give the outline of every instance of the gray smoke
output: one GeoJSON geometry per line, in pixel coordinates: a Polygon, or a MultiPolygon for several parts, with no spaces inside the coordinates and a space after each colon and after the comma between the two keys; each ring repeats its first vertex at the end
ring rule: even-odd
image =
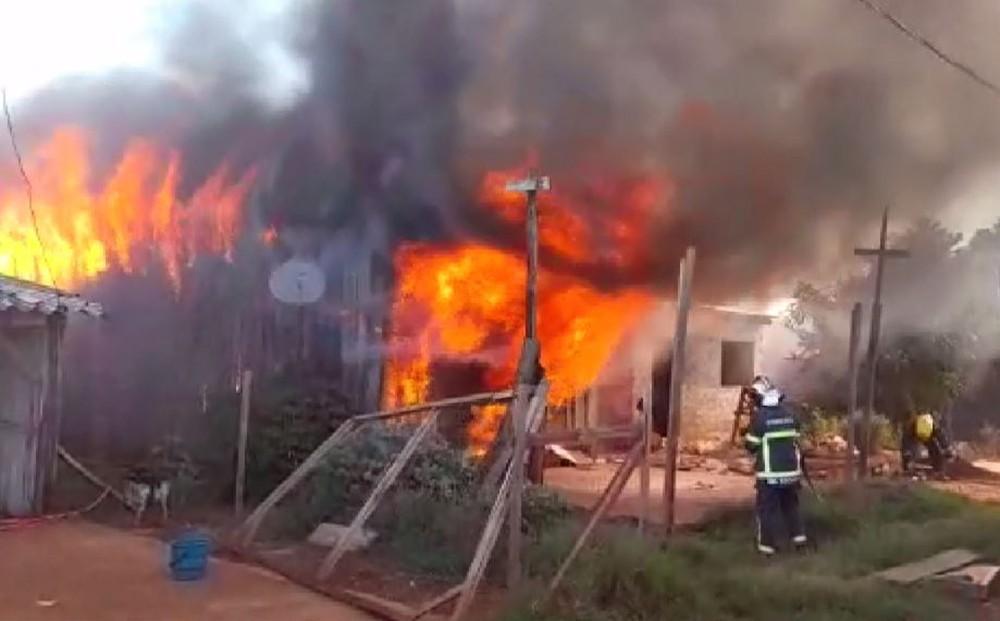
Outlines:
{"type": "MultiPolygon", "coordinates": [[[[634,174],[674,179],[678,195],[651,217],[644,241],[649,261],[628,273],[592,260],[581,266],[549,255],[548,265],[588,274],[601,285],[667,283],[673,279],[677,259],[689,243],[699,247],[698,287],[706,298],[727,299],[766,292],[794,277],[841,269],[855,244],[871,241],[872,227],[884,205],[891,204],[900,225],[920,215],[936,215],[971,176],[996,162],[1000,140],[997,99],[855,3],[788,0],[606,3],[600,0],[513,1],[499,4],[482,0],[436,0],[428,2],[324,2],[303,11],[313,29],[302,36],[313,82],[302,119],[334,175],[347,179],[348,195],[372,198],[354,201],[390,220],[399,238],[473,236],[519,247],[520,230],[493,219],[475,204],[474,189],[484,171],[523,163],[531,151],[558,187],[583,202],[583,218],[606,218],[616,207],[589,189],[595,184],[634,174]]],[[[1000,9],[984,4],[953,6],[889,4],[901,17],[989,76],[1000,46],[991,33],[1000,20],[1000,9]]]]}

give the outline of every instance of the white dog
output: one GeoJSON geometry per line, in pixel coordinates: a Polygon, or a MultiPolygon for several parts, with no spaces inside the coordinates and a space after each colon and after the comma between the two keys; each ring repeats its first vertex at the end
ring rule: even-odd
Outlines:
{"type": "Polygon", "coordinates": [[[168,514],[168,502],[170,493],[171,483],[169,479],[157,474],[146,468],[140,467],[134,469],[126,476],[125,487],[125,500],[135,513],[134,525],[138,526],[141,522],[144,513],[151,501],[160,504],[163,522],[167,522],[168,514]]]}

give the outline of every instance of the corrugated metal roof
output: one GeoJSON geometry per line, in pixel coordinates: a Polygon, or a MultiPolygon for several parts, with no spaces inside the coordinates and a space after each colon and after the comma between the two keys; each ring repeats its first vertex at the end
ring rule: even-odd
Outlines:
{"type": "Polygon", "coordinates": [[[64,292],[53,288],[6,276],[0,275],[0,311],[11,310],[16,310],[24,312],[36,312],[48,315],[56,313],[77,312],[96,317],[104,316],[104,310],[101,304],[89,301],[77,295],[64,292]]]}

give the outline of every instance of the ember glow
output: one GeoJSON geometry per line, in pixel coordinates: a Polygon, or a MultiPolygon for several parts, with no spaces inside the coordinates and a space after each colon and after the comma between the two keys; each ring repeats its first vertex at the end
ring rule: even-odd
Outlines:
{"type": "MultiPolygon", "coordinates": [[[[395,257],[397,284],[392,312],[392,351],[387,369],[384,398],[388,407],[427,399],[431,380],[428,371],[431,358],[486,362],[486,388],[501,389],[512,384],[524,331],[525,262],[522,254],[479,243],[464,243],[450,246],[411,244],[398,248],[395,257]]],[[[542,347],[542,362],[551,385],[550,402],[563,403],[593,384],[625,332],[652,306],[652,294],[635,288],[602,291],[578,276],[545,269],[544,260],[539,277],[538,331],[542,347]]],[[[624,268],[642,260],[639,244],[630,244],[642,231],[650,210],[668,201],[667,184],[644,181],[607,184],[608,196],[600,196],[601,188],[592,188],[599,203],[608,208],[596,214],[557,192],[540,195],[540,240],[541,248],[573,264],[589,265],[605,261],[624,268]]],[[[505,183],[521,171],[487,174],[482,185],[481,203],[509,222],[524,222],[524,196],[503,191],[505,183]]],[[[478,408],[468,431],[472,452],[480,452],[496,432],[503,407],[478,408]]]]}
{"type": "Polygon", "coordinates": [[[253,169],[236,178],[224,165],[210,175],[202,185],[185,198],[177,194],[183,166],[179,154],[141,138],[130,141],[110,174],[104,180],[95,180],[90,157],[90,138],[83,130],[67,126],[54,131],[48,140],[26,157],[25,165],[32,183],[39,235],[45,248],[39,243],[20,181],[8,174],[0,188],[0,273],[59,287],[69,287],[81,284],[115,267],[129,274],[159,263],[176,289],[180,286],[182,270],[200,253],[209,253],[230,258],[241,222],[242,206],[254,178],[253,169]]]}

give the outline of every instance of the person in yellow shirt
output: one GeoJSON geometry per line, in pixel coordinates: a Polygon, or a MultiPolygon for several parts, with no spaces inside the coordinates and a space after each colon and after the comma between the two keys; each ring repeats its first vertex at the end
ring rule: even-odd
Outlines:
{"type": "Polygon", "coordinates": [[[908,474],[914,472],[914,465],[919,455],[920,445],[926,448],[932,468],[935,474],[943,474],[945,460],[951,457],[951,451],[940,424],[930,413],[922,413],[911,416],[904,424],[902,431],[901,446],[902,468],[904,473],[908,474]]]}

